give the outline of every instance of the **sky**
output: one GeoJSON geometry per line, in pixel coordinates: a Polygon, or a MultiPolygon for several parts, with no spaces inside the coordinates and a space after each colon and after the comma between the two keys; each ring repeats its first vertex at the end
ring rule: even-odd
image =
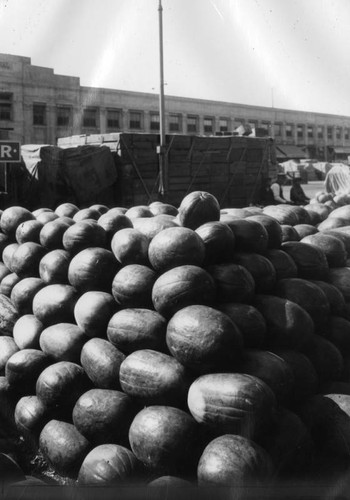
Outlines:
{"type": "MultiPolygon", "coordinates": [[[[164,92],[169,95],[220,101],[350,116],[350,0],[162,0],[163,14],[164,92]]],[[[79,77],[81,85],[88,86],[155,93],[159,93],[159,0],[0,0],[0,53],[30,57],[33,65],[53,68],[55,73],[79,77]]]]}

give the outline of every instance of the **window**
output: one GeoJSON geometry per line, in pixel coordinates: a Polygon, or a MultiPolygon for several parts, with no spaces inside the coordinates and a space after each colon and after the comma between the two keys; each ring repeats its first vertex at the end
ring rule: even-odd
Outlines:
{"type": "Polygon", "coordinates": [[[46,105],[44,104],[33,104],[33,125],[44,126],[46,125],[46,105]]]}
{"type": "Polygon", "coordinates": [[[158,113],[151,113],[150,118],[150,129],[154,131],[159,131],[160,129],[160,117],[158,113]]]}
{"type": "Polygon", "coordinates": [[[344,138],[345,140],[349,140],[350,136],[350,133],[349,128],[345,128],[344,131],[344,138]]]}
{"type": "Polygon", "coordinates": [[[142,127],[142,122],[141,124],[142,117],[142,113],[137,111],[130,111],[129,116],[129,128],[132,129],[141,129],[142,127]]]}
{"type": "Polygon", "coordinates": [[[303,139],[304,135],[304,126],[302,125],[297,125],[297,136],[299,139],[303,139]]]}
{"type": "Polygon", "coordinates": [[[214,118],[210,117],[205,117],[204,120],[203,124],[204,126],[204,132],[207,133],[213,133],[214,131],[214,118]]]}
{"type": "Polygon", "coordinates": [[[194,133],[198,131],[198,117],[196,116],[188,116],[187,119],[187,131],[190,132],[194,133]]]}
{"type": "Polygon", "coordinates": [[[282,125],[279,123],[275,123],[274,126],[274,132],[275,136],[281,136],[282,134],[282,125]]]}
{"type": "Polygon", "coordinates": [[[9,121],[12,120],[12,93],[4,92],[0,92],[0,120],[5,120],[9,121]]]}
{"type": "Polygon", "coordinates": [[[333,127],[329,126],[327,128],[327,138],[332,140],[333,138],[333,127]]]}
{"type": "Polygon", "coordinates": [[[115,109],[107,109],[107,128],[110,129],[120,129],[121,127],[122,117],[121,110],[115,109]]]}
{"type": "Polygon", "coordinates": [[[336,130],[336,139],[341,139],[341,131],[342,131],[341,127],[337,127],[336,130]]]}
{"type": "Polygon", "coordinates": [[[307,128],[307,137],[309,138],[313,138],[313,127],[312,125],[308,125],[307,128]]]}
{"type": "Polygon", "coordinates": [[[288,138],[292,138],[293,134],[293,126],[290,124],[286,124],[285,129],[286,137],[288,138]]]}
{"type": "Polygon", "coordinates": [[[97,126],[97,109],[95,108],[85,108],[83,111],[83,127],[87,127],[96,128],[97,126]]]}
{"type": "Polygon", "coordinates": [[[318,126],[317,129],[317,135],[318,139],[323,139],[324,134],[323,130],[323,126],[318,126]]]}
{"type": "Polygon", "coordinates": [[[68,106],[57,106],[57,126],[68,127],[71,123],[71,108],[68,106]]]}
{"type": "Polygon", "coordinates": [[[177,114],[171,114],[169,117],[169,130],[172,132],[177,132],[181,130],[181,115],[177,114]]]}
{"type": "Polygon", "coordinates": [[[219,123],[219,128],[220,132],[228,132],[229,124],[229,120],[225,118],[220,118],[219,123]]]}

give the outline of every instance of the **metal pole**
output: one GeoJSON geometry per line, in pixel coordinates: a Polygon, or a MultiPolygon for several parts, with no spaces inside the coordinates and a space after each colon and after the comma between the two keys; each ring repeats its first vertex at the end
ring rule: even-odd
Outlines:
{"type": "Polygon", "coordinates": [[[8,191],[8,165],[6,162],[4,165],[4,191],[7,195],[8,191]]]}
{"type": "Polygon", "coordinates": [[[167,183],[166,178],[167,172],[166,163],[165,146],[166,148],[165,139],[165,124],[164,101],[164,78],[163,55],[163,30],[162,13],[163,9],[161,0],[159,0],[159,5],[158,9],[159,15],[159,46],[160,68],[160,81],[159,104],[160,128],[160,146],[158,150],[159,156],[159,165],[160,169],[159,182],[159,193],[164,197],[166,193],[166,185],[167,183]]]}

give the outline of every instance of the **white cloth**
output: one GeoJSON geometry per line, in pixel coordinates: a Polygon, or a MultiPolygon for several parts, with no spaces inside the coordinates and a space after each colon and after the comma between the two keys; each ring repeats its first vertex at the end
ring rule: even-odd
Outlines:
{"type": "Polygon", "coordinates": [[[279,203],[286,203],[286,200],[280,196],[281,186],[276,182],[271,185],[271,189],[273,193],[275,201],[279,203]]]}
{"type": "Polygon", "coordinates": [[[325,184],[326,192],[334,195],[344,194],[348,194],[350,191],[350,171],[348,166],[344,164],[337,164],[332,167],[328,172],[326,176],[324,184],[325,184]]]}

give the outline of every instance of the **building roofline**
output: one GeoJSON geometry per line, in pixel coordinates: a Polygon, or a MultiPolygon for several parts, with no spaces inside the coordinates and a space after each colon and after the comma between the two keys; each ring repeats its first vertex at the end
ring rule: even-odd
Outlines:
{"type": "MultiPolygon", "coordinates": [[[[311,111],[306,111],[286,108],[272,107],[225,101],[197,98],[186,97],[178,95],[179,96],[171,95],[165,95],[165,99],[175,100],[180,99],[187,102],[193,102],[207,104],[217,104],[225,106],[248,108],[252,110],[271,111],[305,114],[338,118],[350,119],[350,116],[336,114],[311,111]]],[[[81,85],[81,89],[85,91],[93,90],[96,91],[102,91],[115,92],[126,95],[130,95],[158,98],[158,93],[145,92],[99,87],[93,87],[81,85]]]]}

